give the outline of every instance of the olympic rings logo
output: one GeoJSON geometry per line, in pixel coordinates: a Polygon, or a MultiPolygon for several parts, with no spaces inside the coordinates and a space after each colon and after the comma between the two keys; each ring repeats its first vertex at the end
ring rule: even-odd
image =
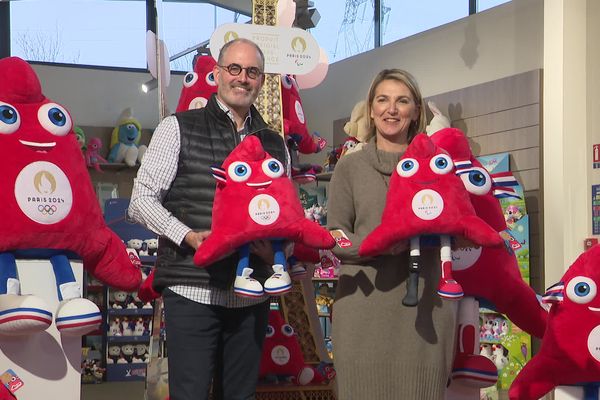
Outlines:
{"type": "Polygon", "coordinates": [[[57,211],[57,207],[54,205],[38,205],[38,211],[43,215],[52,215],[57,211]]]}

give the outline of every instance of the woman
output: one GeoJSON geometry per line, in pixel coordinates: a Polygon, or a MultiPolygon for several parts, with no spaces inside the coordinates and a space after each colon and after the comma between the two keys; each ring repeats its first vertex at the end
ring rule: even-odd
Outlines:
{"type": "Polygon", "coordinates": [[[429,400],[442,399],[452,363],[454,346],[456,307],[454,303],[441,300],[436,292],[439,270],[436,250],[422,252],[422,267],[419,285],[419,303],[417,307],[402,306],[408,275],[408,243],[402,243],[389,250],[388,254],[373,258],[362,258],[357,255],[362,241],[381,221],[390,178],[400,157],[416,134],[423,131],[426,125],[424,102],[414,78],[407,72],[396,69],[385,69],[376,76],[369,90],[366,106],[372,136],[362,150],[343,157],[336,166],[329,188],[328,229],[343,231],[353,245],[345,248],[336,246],[334,252],[342,262],[333,313],[333,344],[340,400],[363,399],[378,399],[429,400]]]}

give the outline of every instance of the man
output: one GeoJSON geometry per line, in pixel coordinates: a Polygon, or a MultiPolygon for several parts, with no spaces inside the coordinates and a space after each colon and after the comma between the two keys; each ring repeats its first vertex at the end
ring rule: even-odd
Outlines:
{"type": "MultiPolygon", "coordinates": [[[[257,45],[247,39],[237,39],[224,45],[213,70],[218,86],[217,94],[211,97],[205,108],[185,111],[166,118],[156,128],[134,183],[129,216],[160,235],[155,277],[154,288],[163,294],[167,335],[170,400],[189,400],[206,399],[212,382],[213,399],[254,399],[262,346],[268,319],[269,298],[248,299],[237,297],[231,288],[238,256],[229,255],[206,268],[198,268],[192,263],[195,250],[210,233],[212,207],[216,184],[210,172],[210,165],[220,165],[246,134],[253,134],[259,137],[266,151],[287,165],[287,153],[282,137],[269,129],[253,105],[264,82],[264,55],[257,45]]],[[[259,241],[252,244],[254,276],[269,275],[266,262],[273,256],[268,242],[259,241]]]]}

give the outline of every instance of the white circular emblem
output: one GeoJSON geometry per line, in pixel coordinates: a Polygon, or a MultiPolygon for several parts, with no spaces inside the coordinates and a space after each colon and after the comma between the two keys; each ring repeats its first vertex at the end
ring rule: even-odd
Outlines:
{"type": "Polygon", "coordinates": [[[439,193],[430,189],[424,189],[415,194],[412,201],[412,210],[417,217],[424,220],[432,220],[438,217],[442,213],[444,206],[443,200],[439,193]]]}
{"type": "Polygon", "coordinates": [[[593,358],[600,362],[600,324],[592,330],[588,336],[588,342],[587,340],[588,349],[593,358]]]}
{"type": "Polygon", "coordinates": [[[289,351],[286,346],[280,345],[275,345],[271,351],[271,355],[272,361],[276,364],[281,366],[289,363],[291,356],[289,351]]]}
{"type": "Polygon", "coordinates": [[[482,247],[470,247],[466,248],[459,248],[452,251],[452,271],[460,271],[468,268],[472,266],[476,263],[480,256],[482,252],[482,247]]]}
{"type": "Polygon", "coordinates": [[[71,185],[65,173],[55,164],[43,161],[38,161],[27,165],[19,174],[16,179],[15,186],[15,197],[19,206],[25,215],[35,222],[47,225],[59,222],[65,218],[70,212],[72,208],[73,199],[71,185]]]}
{"type": "Polygon", "coordinates": [[[301,103],[297,100],[295,102],[295,111],[298,119],[303,125],[305,122],[305,118],[303,110],[301,103]]]}
{"type": "Polygon", "coordinates": [[[280,214],[280,207],[276,199],[269,195],[265,194],[261,194],[254,197],[249,203],[248,210],[250,216],[252,220],[260,225],[270,225],[277,221],[280,214]]]}

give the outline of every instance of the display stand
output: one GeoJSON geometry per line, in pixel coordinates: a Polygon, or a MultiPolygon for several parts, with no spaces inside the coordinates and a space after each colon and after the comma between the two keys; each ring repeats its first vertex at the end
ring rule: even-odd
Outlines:
{"type": "MultiPolygon", "coordinates": [[[[47,330],[32,335],[13,337],[0,336],[0,363],[1,373],[8,369],[12,369],[22,381],[24,385],[14,394],[20,400],[60,399],[65,400],[80,400],[80,374],[82,353],[81,348],[81,336],[61,336],[53,323],[47,330]]],[[[32,294],[44,299],[54,314],[58,306],[57,289],[52,266],[48,260],[17,260],[17,268],[21,284],[21,293],[26,294],[32,294]]],[[[81,286],[83,275],[83,267],[81,262],[70,261],[77,281],[81,286]]]]}

